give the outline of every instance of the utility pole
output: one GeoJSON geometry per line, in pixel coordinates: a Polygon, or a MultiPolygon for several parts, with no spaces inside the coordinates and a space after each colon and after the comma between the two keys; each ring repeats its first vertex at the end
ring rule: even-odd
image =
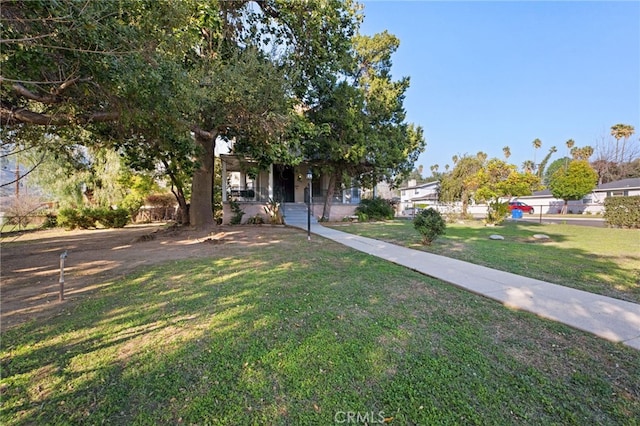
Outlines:
{"type": "Polygon", "coordinates": [[[15,175],[15,197],[18,198],[19,196],[19,189],[20,177],[20,173],[19,164],[17,160],[16,162],[15,175]]]}

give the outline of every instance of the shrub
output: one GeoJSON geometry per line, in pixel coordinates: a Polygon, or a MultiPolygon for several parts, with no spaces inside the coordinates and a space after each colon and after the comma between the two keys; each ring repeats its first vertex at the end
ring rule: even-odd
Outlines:
{"type": "Polygon", "coordinates": [[[246,222],[248,224],[260,225],[265,223],[264,219],[261,215],[257,214],[256,215],[248,218],[246,222]]]}
{"type": "Polygon", "coordinates": [[[508,202],[493,201],[489,203],[489,205],[486,219],[486,223],[491,224],[500,224],[506,219],[509,214],[508,202]]]}
{"type": "Polygon", "coordinates": [[[45,217],[45,221],[43,223],[41,227],[44,229],[56,228],[57,224],[57,215],[53,213],[46,213],[45,217]]]}
{"type": "Polygon", "coordinates": [[[614,227],[636,228],[640,228],[640,196],[628,196],[626,197],[609,197],[605,199],[604,206],[605,208],[604,217],[608,225],[614,227]]]}
{"type": "Polygon", "coordinates": [[[376,197],[371,199],[363,199],[355,211],[359,221],[376,220],[382,220],[393,219],[394,215],[394,210],[390,201],[379,197],[376,197]]]}
{"type": "Polygon", "coordinates": [[[242,223],[242,218],[245,213],[241,208],[238,202],[234,200],[230,200],[230,207],[233,214],[231,218],[230,219],[230,224],[233,225],[237,225],[242,223]]]}
{"type": "Polygon", "coordinates": [[[125,226],[129,222],[130,216],[127,210],[123,209],[118,209],[103,208],[99,209],[95,209],[97,220],[100,224],[107,228],[121,228],[125,226]]]}
{"type": "Polygon", "coordinates": [[[414,228],[422,235],[422,244],[429,245],[439,236],[445,234],[446,224],[441,214],[432,208],[425,209],[413,219],[414,228]]]}
{"type": "Polygon", "coordinates": [[[128,212],[124,209],[94,208],[83,207],[79,209],[65,208],[60,210],[57,215],[57,222],[58,226],[63,227],[70,230],[78,228],[83,229],[95,228],[97,222],[107,228],[120,228],[125,226],[128,222],[130,217],[128,212]]]}
{"type": "Polygon", "coordinates": [[[78,228],[85,229],[95,227],[96,219],[90,209],[86,208],[77,209],[69,208],[63,208],[58,212],[57,219],[58,226],[71,230],[78,228]]]}

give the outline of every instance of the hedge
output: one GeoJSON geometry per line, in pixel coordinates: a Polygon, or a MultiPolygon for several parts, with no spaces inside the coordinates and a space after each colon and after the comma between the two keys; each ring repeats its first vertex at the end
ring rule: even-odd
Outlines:
{"type": "Polygon", "coordinates": [[[604,204],[605,210],[604,217],[608,225],[612,227],[637,228],[640,228],[640,196],[627,196],[625,197],[610,197],[606,198],[604,204]]]}
{"type": "Polygon", "coordinates": [[[123,209],[118,209],[114,210],[109,208],[90,208],[85,207],[78,209],[68,208],[62,209],[58,212],[57,219],[57,225],[71,230],[77,228],[83,229],[96,228],[96,222],[107,228],[120,228],[125,226],[129,221],[129,215],[127,211],[123,209]]]}

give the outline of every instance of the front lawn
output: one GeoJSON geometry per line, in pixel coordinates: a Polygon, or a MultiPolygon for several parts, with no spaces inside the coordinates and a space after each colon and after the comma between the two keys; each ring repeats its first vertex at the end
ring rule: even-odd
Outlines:
{"type": "Polygon", "coordinates": [[[219,255],[211,259],[175,261],[102,285],[93,295],[69,301],[63,314],[46,320],[36,320],[3,332],[0,359],[1,424],[222,424],[226,425],[273,424],[303,425],[345,423],[350,419],[370,424],[550,424],[638,424],[640,413],[640,352],[527,313],[510,310],[495,302],[321,238],[307,242],[304,232],[274,229],[273,238],[236,251],[232,241],[220,245],[219,255]]]}
{"type": "Polygon", "coordinates": [[[614,229],[558,224],[546,225],[524,222],[508,222],[496,227],[486,227],[479,221],[466,221],[462,223],[447,224],[446,234],[437,239],[431,246],[420,245],[420,236],[410,220],[394,220],[385,222],[357,223],[338,223],[328,224],[339,230],[381,240],[521,275],[633,302],[640,303],[640,231],[631,229],[614,229]],[[550,240],[538,240],[532,237],[536,234],[546,234],[550,240]],[[488,239],[493,233],[503,236],[504,240],[497,241],[488,239]]]}

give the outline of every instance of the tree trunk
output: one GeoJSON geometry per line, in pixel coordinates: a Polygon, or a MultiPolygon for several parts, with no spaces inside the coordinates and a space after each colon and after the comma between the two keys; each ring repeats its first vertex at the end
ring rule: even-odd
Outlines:
{"type": "Polygon", "coordinates": [[[189,225],[189,205],[186,200],[183,183],[178,179],[176,174],[169,163],[166,159],[161,159],[171,183],[171,191],[174,195],[178,203],[178,210],[176,216],[176,221],[182,225],[189,225]]]}
{"type": "Polygon", "coordinates": [[[330,219],[330,212],[335,191],[336,176],[333,171],[329,176],[329,181],[326,195],[324,204],[322,217],[325,221],[330,219]]]}
{"type": "Polygon", "coordinates": [[[464,190],[461,196],[462,206],[462,211],[461,213],[463,217],[466,217],[467,215],[469,200],[466,190],[465,192],[464,190]]]}
{"type": "Polygon", "coordinates": [[[179,224],[184,225],[190,225],[189,210],[189,204],[187,203],[183,193],[179,190],[172,189],[172,192],[176,198],[178,205],[178,210],[176,220],[179,224]]]}
{"type": "Polygon", "coordinates": [[[213,162],[214,148],[216,135],[214,133],[199,131],[195,131],[195,140],[198,147],[198,161],[199,167],[195,170],[192,181],[191,202],[189,209],[190,224],[195,227],[202,228],[214,225],[212,192],[213,182],[213,162]]]}

